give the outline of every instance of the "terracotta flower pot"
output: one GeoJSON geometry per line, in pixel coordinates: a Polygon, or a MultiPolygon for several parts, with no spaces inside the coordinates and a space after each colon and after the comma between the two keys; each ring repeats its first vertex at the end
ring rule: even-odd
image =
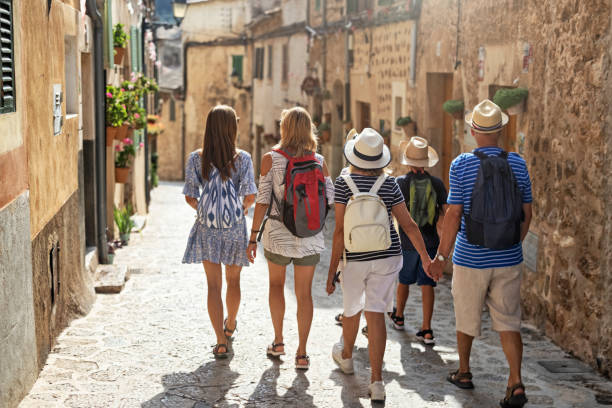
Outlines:
{"type": "Polygon", "coordinates": [[[116,136],[119,131],[120,127],[115,127],[107,126],[106,129],[106,146],[112,146],[113,144],[113,140],[117,138],[117,136],[116,136]]]}
{"type": "Polygon", "coordinates": [[[524,100],[518,104],[507,108],[507,111],[509,115],[516,115],[520,114],[524,112],[525,102],[524,100]]]}
{"type": "Polygon", "coordinates": [[[129,138],[133,139],[134,129],[133,127],[129,126],[128,126],[124,136],[124,138],[129,138]]]}
{"type": "Polygon", "coordinates": [[[331,133],[330,130],[324,130],[322,131],[321,132],[321,141],[322,143],[326,143],[330,141],[331,137],[331,133]]]}
{"type": "Polygon", "coordinates": [[[129,180],[130,167],[121,168],[119,167],[115,167],[115,179],[116,183],[125,183],[129,180]]]}
{"type": "Polygon", "coordinates": [[[120,127],[117,128],[118,130],[116,134],[115,135],[115,139],[119,141],[123,141],[126,138],[129,127],[127,124],[125,124],[120,127]]]}
{"type": "Polygon", "coordinates": [[[456,120],[460,120],[464,119],[464,113],[461,111],[457,112],[455,112],[450,115],[456,120]]]}
{"type": "Polygon", "coordinates": [[[114,47],[115,52],[114,57],[114,64],[119,65],[121,65],[123,61],[124,56],[126,52],[126,48],[122,47],[121,48],[117,47],[114,47]]]}

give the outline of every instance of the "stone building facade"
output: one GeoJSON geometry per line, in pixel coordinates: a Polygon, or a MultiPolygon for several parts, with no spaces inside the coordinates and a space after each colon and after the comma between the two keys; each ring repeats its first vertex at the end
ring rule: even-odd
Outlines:
{"type": "MultiPolygon", "coordinates": [[[[72,319],[88,312],[95,299],[92,275],[86,264],[85,255],[87,247],[105,263],[106,227],[106,208],[104,181],[108,168],[98,159],[106,154],[104,127],[104,89],[103,64],[111,56],[98,40],[103,37],[103,11],[96,7],[105,3],[93,0],[33,1],[1,0],[2,80],[3,91],[0,100],[0,282],[0,356],[0,407],[14,407],[29,390],[43,366],[56,338],[72,319]]],[[[112,0],[117,10],[130,15],[128,1],[112,0]]],[[[135,16],[140,27],[142,14],[135,16]]]]}

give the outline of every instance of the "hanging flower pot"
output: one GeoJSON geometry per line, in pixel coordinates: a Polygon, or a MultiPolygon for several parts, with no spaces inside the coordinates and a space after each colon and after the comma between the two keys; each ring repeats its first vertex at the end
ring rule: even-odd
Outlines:
{"type": "Polygon", "coordinates": [[[331,139],[331,127],[329,123],[325,122],[324,122],[319,125],[318,130],[319,137],[322,144],[329,142],[331,139]]]}
{"type": "Polygon", "coordinates": [[[402,126],[401,126],[405,136],[408,139],[416,135],[415,127],[415,123],[413,122],[410,123],[402,126]]]}
{"type": "Polygon", "coordinates": [[[524,112],[525,100],[528,96],[529,92],[526,88],[504,88],[497,90],[492,101],[496,104],[503,110],[507,110],[509,114],[514,115],[524,112]]]}
{"type": "Polygon", "coordinates": [[[112,146],[113,144],[113,140],[117,138],[117,136],[116,136],[119,131],[120,127],[116,127],[108,126],[106,128],[106,146],[112,146]]]}
{"type": "Polygon", "coordinates": [[[127,136],[128,131],[129,129],[129,125],[125,124],[117,128],[118,130],[115,135],[115,140],[121,141],[125,139],[127,136]]]}
{"type": "Polygon", "coordinates": [[[448,100],[442,106],[443,110],[452,116],[455,120],[459,120],[463,119],[464,113],[464,104],[463,100],[448,100]]]}
{"type": "Polygon", "coordinates": [[[117,65],[122,65],[123,59],[125,55],[126,51],[126,48],[122,47],[114,47],[114,64],[117,65]]]}
{"type": "Polygon", "coordinates": [[[507,107],[507,111],[509,115],[517,115],[523,113],[525,109],[525,100],[524,100],[513,106],[507,107]]]}
{"type": "Polygon", "coordinates": [[[128,180],[129,179],[130,167],[115,167],[115,179],[116,183],[120,183],[125,184],[128,180]]]}

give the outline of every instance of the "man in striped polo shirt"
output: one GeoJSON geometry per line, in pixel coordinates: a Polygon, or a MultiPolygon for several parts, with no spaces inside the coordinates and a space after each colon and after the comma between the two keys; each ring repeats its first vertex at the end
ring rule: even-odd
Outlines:
{"type": "MultiPolygon", "coordinates": [[[[502,149],[498,147],[498,141],[503,127],[507,124],[508,118],[497,105],[485,99],[465,118],[479,147],[472,153],[463,153],[453,161],[450,168],[450,190],[447,202],[449,206],[444,222],[440,245],[430,273],[434,276],[440,276],[451,250],[453,243],[456,239],[453,261],[452,293],[454,302],[459,359],[459,369],[448,376],[449,381],[460,388],[469,389],[474,387],[469,365],[469,360],[473,338],[481,334],[481,314],[484,304],[488,306],[494,330],[499,332],[503,349],[509,364],[510,371],[506,396],[501,402],[502,407],[523,406],[527,401],[521,379],[522,343],[520,332],[521,313],[520,306],[521,265],[523,260],[522,247],[519,242],[507,249],[496,250],[473,244],[468,241],[464,214],[470,214],[472,194],[482,160],[476,154],[483,153],[488,156],[500,156],[502,149]]],[[[528,232],[532,212],[531,183],[524,158],[515,153],[509,153],[507,159],[522,196],[523,221],[520,225],[520,242],[528,232]]]]}

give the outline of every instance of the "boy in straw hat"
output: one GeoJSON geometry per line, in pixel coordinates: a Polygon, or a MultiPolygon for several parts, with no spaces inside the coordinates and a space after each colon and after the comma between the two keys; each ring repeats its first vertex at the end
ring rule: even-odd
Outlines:
{"type": "MultiPolygon", "coordinates": [[[[414,135],[407,143],[403,142],[399,149],[403,151],[402,164],[409,166],[408,174],[397,178],[397,182],[406,200],[406,205],[413,219],[418,225],[430,257],[435,257],[439,243],[438,231],[442,226],[446,204],[447,194],[443,181],[436,177],[431,176],[425,169],[435,166],[439,160],[437,152],[429,145],[426,139],[414,135]]],[[[390,314],[395,329],[404,331],[404,310],[409,294],[410,285],[417,283],[421,287],[423,316],[421,328],[415,336],[426,345],[434,346],[435,342],[431,324],[434,305],[434,289],[436,282],[427,275],[423,269],[419,256],[408,236],[401,229],[400,234],[403,257],[403,267],[400,271],[396,297],[396,306],[390,314]]]]}
{"type": "Polygon", "coordinates": [[[447,380],[462,389],[474,388],[470,371],[469,360],[473,338],[480,335],[482,310],[485,303],[488,307],[494,330],[499,332],[502,345],[510,370],[506,395],[499,403],[502,408],[522,407],[527,401],[521,378],[522,342],[520,333],[521,317],[520,304],[521,264],[523,260],[521,243],[528,231],[532,213],[531,183],[525,161],[517,153],[507,153],[498,147],[498,139],[509,118],[491,100],[484,100],[476,106],[473,112],[464,117],[478,146],[472,153],[461,154],[451,164],[449,175],[450,180],[449,205],[444,222],[440,245],[430,273],[435,276],[440,275],[449,256],[453,243],[456,239],[453,261],[453,280],[452,284],[459,358],[459,369],[448,376],[447,380]],[[512,217],[504,219],[509,228],[499,228],[486,217],[481,217],[485,209],[496,215],[498,211],[512,208],[512,217]],[[487,172],[489,177],[482,177],[487,172]]]}

